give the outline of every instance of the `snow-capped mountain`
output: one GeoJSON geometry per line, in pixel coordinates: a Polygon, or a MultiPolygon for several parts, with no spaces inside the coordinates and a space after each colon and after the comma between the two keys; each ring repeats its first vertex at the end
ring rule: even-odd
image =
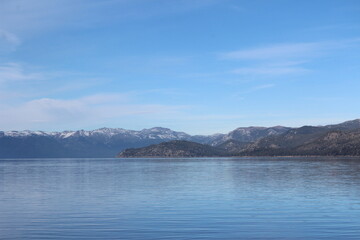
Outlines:
{"type": "Polygon", "coordinates": [[[145,129],[138,131],[119,128],[102,128],[88,131],[86,130],[70,131],[56,132],[34,131],[25,130],[23,131],[8,131],[0,132],[0,157],[89,157],[114,157],[121,149],[136,147],[140,147],[172,140],[190,140],[191,136],[182,132],[177,132],[166,128],[154,127],[156,128],[145,129]]]}
{"type": "Polygon", "coordinates": [[[56,132],[52,132],[36,131],[25,130],[23,131],[6,131],[4,132],[0,131],[0,136],[16,137],[20,137],[37,136],[53,136],[57,134],[56,132]]]}
{"type": "Polygon", "coordinates": [[[123,128],[102,128],[88,131],[86,130],[69,131],[57,132],[33,131],[28,130],[20,131],[10,131],[0,132],[0,136],[13,137],[24,137],[35,136],[52,137],[64,139],[74,137],[99,137],[110,138],[119,135],[130,137],[134,137],[140,139],[184,139],[192,137],[186,133],[173,131],[169,129],[165,128],[157,127],[153,127],[155,128],[145,129],[140,131],[121,129],[123,128]]]}

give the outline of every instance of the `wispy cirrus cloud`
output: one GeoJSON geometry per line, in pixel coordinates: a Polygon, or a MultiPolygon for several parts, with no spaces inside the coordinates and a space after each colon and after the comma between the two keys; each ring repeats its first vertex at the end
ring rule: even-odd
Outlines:
{"type": "Polygon", "coordinates": [[[245,95],[251,94],[253,93],[267,89],[274,88],[276,85],[272,83],[264,83],[266,84],[262,84],[254,86],[242,91],[236,93],[231,96],[232,99],[243,100],[245,95]]]}
{"type": "Polygon", "coordinates": [[[254,60],[288,60],[286,61],[295,60],[300,60],[303,58],[307,59],[313,57],[317,57],[327,53],[331,51],[345,48],[350,47],[354,44],[358,44],[360,42],[360,38],[354,38],[352,39],[346,39],[330,41],[307,42],[299,43],[287,43],[271,45],[264,47],[251,48],[242,50],[232,51],[220,54],[220,58],[225,59],[254,60]]]}
{"type": "Polygon", "coordinates": [[[301,67],[292,67],[280,66],[276,67],[272,66],[262,66],[258,67],[252,67],[238,68],[231,71],[232,73],[244,75],[266,75],[266,76],[283,75],[293,74],[306,73],[310,71],[311,70],[301,67]]]}
{"type": "Polygon", "coordinates": [[[149,89],[145,91],[137,91],[111,92],[105,91],[101,93],[95,85],[100,84],[106,84],[106,81],[95,79],[89,83],[89,79],[80,74],[76,74],[46,71],[41,68],[13,62],[14,63],[5,63],[0,65],[0,123],[2,130],[17,129],[54,129],[54,125],[59,129],[93,127],[100,125],[111,125],[120,126],[127,123],[122,120],[127,118],[136,119],[143,119],[152,118],[167,119],[176,115],[179,116],[187,106],[166,104],[159,104],[155,102],[145,102],[140,100],[147,94],[155,92],[158,94],[174,94],[175,89],[149,89]],[[67,95],[72,92],[78,93],[77,89],[87,89],[90,83],[90,94],[80,97],[59,97],[59,92],[64,91],[67,95]]]}
{"type": "Polygon", "coordinates": [[[0,83],[11,82],[18,81],[31,80],[40,79],[44,77],[41,73],[33,72],[29,72],[25,69],[24,65],[17,63],[13,62],[11,63],[7,63],[0,65],[0,83]]]}
{"type": "Polygon", "coordinates": [[[235,59],[256,60],[279,59],[284,59],[304,57],[309,55],[310,53],[313,54],[319,50],[321,43],[295,43],[293,44],[284,44],[274,45],[266,47],[254,48],[236,51],[228,52],[220,55],[224,59],[235,59]]]}
{"type": "Polygon", "coordinates": [[[157,104],[137,104],[130,101],[127,94],[118,93],[108,94],[99,94],[91,95],[79,98],[67,99],[43,98],[35,99],[15,105],[0,104],[0,124],[3,129],[42,129],[52,127],[56,125],[61,129],[65,129],[71,127],[77,127],[81,128],[89,126],[95,126],[100,123],[117,122],[121,122],[121,119],[127,117],[140,118],[144,118],[157,116],[166,117],[167,115],[171,116],[177,113],[182,109],[186,108],[186,106],[176,106],[157,104]]]}
{"type": "MultiPolygon", "coordinates": [[[[87,28],[102,25],[106,25],[110,22],[156,17],[182,13],[213,5],[221,1],[219,0],[158,0],[149,1],[147,0],[109,0],[96,1],[80,0],[33,0],[29,1],[17,0],[2,0],[0,10],[0,29],[9,30],[17,34],[32,34],[35,32],[40,32],[64,27],[71,28],[87,28]]],[[[7,38],[16,39],[14,34],[7,32],[7,38]]]]}
{"type": "Polygon", "coordinates": [[[97,91],[98,85],[108,84],[111,80],[90,75],[85,73],[60,71],[52,71],[42,67],[16,62],[0,63],[0,99],[7,99],[12,101],[16,99],[18,101],[30,98],[35,98],[43,96],[50,96],[55,94],[74,92],[86,89],[93,89],[97,91]]]}
{"type": "Polygon", "coordinates": [[[21,44],[21,41],[18,36],[11,32],[0,29],[0,52],[7,51],[11,51],[15,50],[17,46],[21,44]]]}
{"type": "Polygon", "coordinates": [[[233,70],[229,71],[234,74],[260,76],[278,76],[285,75],[304,74],[313,71],[305,66],[305,63],[313,61],[316,59],[327,55],[334,51],[345,49],[354,46],[360,42],[360,38],[355,38],[353,39],[349,39],[334,41],[325,41],[301,43],[291,43],[272,45],[265,47],[253,48],[227,52],[220,55],[221,60],[241,61],[242,66],[233,70]]]}
{"type": "Polygon", "coordinates": [[[264,89],[271,88],[275,86],[275,84],[262,84],[264,85],[259,85],[252,88],[253,91],[264,89]]]}

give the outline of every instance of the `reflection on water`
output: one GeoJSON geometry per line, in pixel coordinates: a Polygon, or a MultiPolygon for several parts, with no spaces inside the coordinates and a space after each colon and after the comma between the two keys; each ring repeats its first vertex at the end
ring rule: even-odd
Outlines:
{"type": "Polygon", "coordinates": [[[0,239],[47,239],[51,238],[88,239],[332,239],[360,239],[360,158],[232,158],[224,159],[209,158],[203,159],[78,159],[0,160],[0,239]]]}

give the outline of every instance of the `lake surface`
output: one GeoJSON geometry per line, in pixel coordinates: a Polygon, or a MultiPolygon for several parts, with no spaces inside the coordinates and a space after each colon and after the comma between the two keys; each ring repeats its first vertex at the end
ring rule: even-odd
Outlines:
{"type": "Polygon", "coordinates": [[[0,160],[0,239],[360,239],[360,159],[354,158],[207,158],[205,159],[62,159],[0,160]]]}

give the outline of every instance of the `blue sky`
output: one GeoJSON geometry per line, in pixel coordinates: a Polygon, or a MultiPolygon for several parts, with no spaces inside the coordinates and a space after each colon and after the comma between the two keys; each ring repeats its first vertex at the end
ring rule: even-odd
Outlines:
{"type": "Polygon", "coordinates": [[[139,129],[160,126],[195,134],[224,133],[241,126],[267,126],[280,125],[293,126],[331,124],[360,117],[360,0],[307,0],[301,1],[281,0],[109,0],[0,0],[0,130],[20,130],[24,129],[53,131],[83,129],[93,129],[101,127],[119,127],[129,129],[139,129]]]}

